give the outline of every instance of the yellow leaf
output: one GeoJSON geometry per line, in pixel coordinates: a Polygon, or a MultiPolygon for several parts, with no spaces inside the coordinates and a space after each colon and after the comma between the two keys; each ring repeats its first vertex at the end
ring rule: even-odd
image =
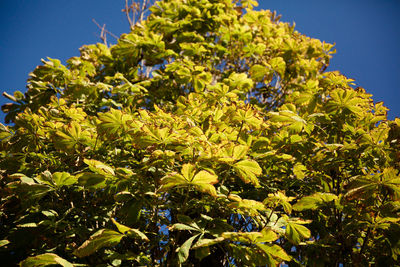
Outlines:
{"type": "Polygon", "coordinates": [[[218,182],[218,178],[217,176],[206,171],[202,170],[203,171],[198,172],[195,176],[192,181],[192,183],[197,184],[203,183],[204,184],[215,184],[218,182]]]}
{"type": "Polygon", "coordinates": [[[258,164],[258,163],[252,160],[243,160],[238,162],[233,166],[240,177],[245,183],[249,183],[249,182],[257,186],[259,185],[259,182],[256,176],[261,175],[262,171],[261,167],[258,164]]]}
{"type": "Polygon", "coordinates": [[[191,181],[193,178],[195,167],[194,165],[190,164],[184,164],[182,167],[181,172],[183,176],[187,181],[191,181]]]}

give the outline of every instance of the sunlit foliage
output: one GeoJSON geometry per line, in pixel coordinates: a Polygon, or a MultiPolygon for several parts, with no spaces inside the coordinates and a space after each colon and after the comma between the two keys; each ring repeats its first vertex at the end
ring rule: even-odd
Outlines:
{"type": "Polygon", "coordinates": [[[14,102],[3,106],[8,126],[0,125],[1,212],[0,257],[4,266],[42,266],[54,264],[69,266],[275,266],[284,263],[293,266],[394,266],[400,253],[400,179],[399,174],[400,120],[388,121],[383,103],[375,103],[363,88],[354,88],[354,81],[335,71],[326,71],[334,46],[299,34],[291,24],[280,22],[277,15],[267,10],[255,11],[256,0],[163,0],[152,5],[146,20],[137,22],[130,33],[121,35],[116,45],[97,44],[82,46],[79,57],[70,58],[65,65],[55,59],[47,59],[30,74],[26,93],[17,92],[6,96],[14,102]]]}

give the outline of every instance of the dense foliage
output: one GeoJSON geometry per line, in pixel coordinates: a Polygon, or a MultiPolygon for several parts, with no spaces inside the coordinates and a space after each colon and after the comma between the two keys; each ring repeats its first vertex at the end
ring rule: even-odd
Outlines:
{"type": "Polygon", "coordinates": [[[3,265],[40,266],[58,264],[65,266],[130,266],[135,265],[158,266],[276,266],[283,262],[291,266],[336,266],[340,264],[355,266],[392,266],[398,264],[400,251],[400,181],[399,172],[400,120],[388,121],[383,103],[375,103],[362,87],[354,89],[352,81],[336,71],[326,71],[334,46],[302,35],[289,24],[280,22],[276,14],[266,10],[254,11],[255,0],[163,0],[152,6],[146,20],[136,23],[129,34],[122,35],[115,46],[101,44],[82,46],[79,57],[70,58],[65,66],[57,59],[49,59],[31,73],[25,94],[18,92],[6,96],[14,102],[3,106],[8,126],[0,125],[1,161],[0,257],[3,265]]]}

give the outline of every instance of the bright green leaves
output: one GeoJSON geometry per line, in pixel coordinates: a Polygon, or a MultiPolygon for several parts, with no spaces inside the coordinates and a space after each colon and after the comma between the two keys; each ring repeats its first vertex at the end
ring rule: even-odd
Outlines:
{"type": "Polygon", "coordinates": [[[232,89],[236,89],[242,93],[246,93],[251,90],[254,84],[253,80],[249,78],[248,78],[247,74],[243,73],[232,73],[224,82],[228,84],[232,89]]]}
{"type": "Polygon", "coordinates": [[[240,91],[236,89],[234,89],[232,90],[228,85],[220,83],[216,83],[218,84],[208,86],[208,90],[213,91],[211,92],[215,93],[216,97],[220,103],[225,103],[229,101],[227,100],[233,100],[238,98],[237,92],[238,94],[240,91]]]}
{"type": "Polygon", "coordinates": [[[400,178],[397,170],[391,168],[387,168],[381,173],[372,174],[361,177],[355,177],[351,182],[349,186],[350,190],[346,193],[345,197],[352,199],[355,198],[367,199],[375,196],[376,193],[380,193],[389,197],[394,200],[400,200],[400,178]]]}
{"type": "Polygon", "coordinates": [[[353,113],[359,117],[363,116],[363,110],[360,106],[362,106],[365,102],[365,100],[359,97],[356,91],[349,89],[345,90],[341,89],[337,89],[329,93],[332,99],[326,104],[326,109],[328,113],[347,112],[353,113]]]}
{"type": "Polygon", "coordinates": [[[222,237],[233,242],[237,242],[242,243],[253,245],[251,248],[252,251],[247,250],[245,247],[240,248],[233,244],[229,245],[235,250],[237,250],[237,253],[236,257],[243,260],[248,264],[263,264],[263,265],[267,264],[271,266],[275,266],[284,261],[290,261],[291,257],[287,254],[283,248],[278,245],[270,243],[280,238],[277,234],[270,229],[265,228],[260,232],[226,232],[222,234],[222,237]]]}
{"type": "Polygon", "coordinates": [[[221,235],[226,239],[228,239],[234,242],[240,242],[253,244],[262,243],[267,243],[272,242],[278,239],[279,237],[276,233],[271,230],[267,228],[266,228],[259,232],[225,232],[221,235]]]}
{"type": "Polygon", "coordinates": [[[121,134],[126,132],[132,128],[138,127],[137,123],[134,122],[132,115],[123,112],[120,110],[112,109],[106,113],[99,113],[99,120],[101,121],[98,125],[98,130],[106,135],[111,136],[117,134],[121,134]]]}
{"type": "Polygon", "coordinates": [[[99,161],[92,159],[84,159],[84,162],[88,165],[90,170],[96,173],[104,175],[115,175],[115,173],[113,169],[109,166],[99,161]]]}
{"type": "MultiPolygon", "coordinates": [[[[190,249],[196,250],[196,257],[200,255],[200,254],[209,255],[212,250],[210,248],[214,245],[219,244],[219,246],[223,246],[227,245],[237,252],[232,256],[237,260],[241,259],[256,260],[261,263],[276,265],[283,261],[290,261],[291,257],[285,252],[283,248],[272,243],[279,239],[279,235],[267,227],[258,232],[253,231],[247,232],[229,232],[227,231],[216,234],[211,230],[204,229],[199,224],[188,219],[185,224],[181,223],[174,224],[169,230],[173,230],[190,231],[193,235],[185,241],[177,250],[179,263],[185,262],[188,258],[190,249]],[[215,238],[204,238],[204,234],[213,234],[215,238]],[[249,253],[251,252],[245,248],[251,249],[255,253],[249,253]],[[242,247],[238,244],[247,245],[242,247]]],[[[215,219],[208,222],[215,223],[215,219]]],[[[207,217],[202,215],[204,219],[207,217]]]]}
{"type": "Polygon", "coordinates": [[[284,76],[286,67],[286,64],[283,58],[281,57],[274,57],[276,58],[272,58],[269,63],[274,71],[278,73],[282,77],[284,76]]]}
{"type": "Polygon", "coordinates": [[[284,211],[289,214],[290,214],[292,210],[292,205],[289,203],[294,199],[296,198],[292,197],[287,197],[284,193],[279,191],[279,192],[272,194],[268,194],[268,196],[263,202],[266,206],[271,207],[274,209],[279,206],[279,205],[283,207],[284,211]]]}
{"type": "Polygon", "coordinates": [[[241,160],[233,165],[234,168],[237,173],[242,180],[246,183],[251,183],[258,187],[259,184],[259,180],[258,182],[257,176],[261,175],[262,171],[261,167],[259,165],[256,161],[250,160],[241,160]]]}
{"type": "Polygon", "coordinates": [[[144,241],[148,242],[150,241],[148,237],[143,233],[137,229],[131,228],[126,226],[119,223],[113,218],[111,218],[111,220],[117,228],[120,233],[122,233],[127,236],[130,237],[144,241]]]}
{"type": "Polygon", "coordinates": [[[301,240],[305,239],[310,238],[311,234],[310,230],[304,226],[299,223],[308,223],[306,222],[297,221],[295,222],[288,222],[288,224],[286,226],[286,232],[285,234],[288,239],[293,243],[297,245],[298,244],[299,244],[301,240]]]}
{"type": "MultiPolygon", "coordinates": [[[[245,56],[247,56],[252,57],[250,56],[257,57],[258,55],[262,56],[266,48],[266,45],[262,43],[252,44],[254,43],[250,43],[245,47],[243,49],[244,53],[245,51],[245,56]]],[[[262,68],[262,65],[256,64],[252,66],[258,66],[253,71],[257,72],[257,68],[259,71],[260,69],[262,73],[264,71],[259,68],[261,66],[262,68]]],[[[259,81],[259,79],[256,79],[257,75],[256,73],[256,76],[251,75],[253,76],[252,77],[255,81],[259,81]]],[[[259,76],[258,78],[260,78],[259,76]]],[[[252,74],[252,71],[251,72],[252,74]]]]}
{"type": "Polygon", "coordinates": [[[77,179],[73,176],[68,173],[64,172],[60,173],[61,172],[57,172],[52,175],[52,178],[55,184],[60,187],[61,186],[68,186],[73,184],[76,183],[77,179]]]}
{"type": "Polygon", "coordinates": [[[263,121],[256,113],[255,110],[250,107],[249,107],[242,109],[238,109],[236,113],[233,117],[233,121],[236,121],[242,123],[247,127],[250,127],[254,129],[259,129],[263,121]]]}
{"type": "Polygon", "coordinates": [[[160,128],[151,126],[144,125],[141,129],[142,133],[145,134],[141,137],[140,141],[143,142],[142,145],[148,145],[153,144],[166,145],[171,144],[177,141],[179,135],[171,131],[171,128],[167,127],[160,128]]]}
{"type": "Polygon", "coordinates": [[[223,162],[229,163],[233,163],[238,160],[244,159],[246,156],[249,149],[249,147],[244,145],[235,145],[233,144],[229,146],[225,146],[224,149],[220,149],[219,152],[218,157],[219,155],[218,161],[223,162]]]}
{"type": "Polygon", "coordinates": [[[55,131],[55,143],[54,141],[55,146],[67,152],[71,153],[76,150],[80,150],[86,147],[90,147],[94,145],[95,141],[92,134],[89,130],[83,129],[79,123],[73,120],[70,124],[66,125],[59,131],[55,131]]]}
{"type": "Polygon", "coordinates": [[[253,65],[250,69],[250,72],[252,79],[258,82],[264,81],[263,80],[264,76],[269,73],[270,73],[270,71],[268,67],[262,65],[256,64],[257,65],[253,65]]]}
{"type": "Polygon", "coordinates": [[[296,163],[293,168],[293,172],[297,179],[304,179],[305,175],[305,172],[307,169],[304,165],[300,163],[296,163]]]}
{"type": "Polygon", "coordinates": [[[140,56],[145,60],[146,66],[151,66],[162,63],[164,59],[174,54],[173,50],[166,49],[165,44],[163,40],[163,36],[154,32],[150,31],[146,31],[142,32],[135,31],[128,34],[123,34],[119,40],[118,39],[118,44],[111,49],[113,56],[123,59],[129,57],[127,56],[132,56],[132,58],[126,60],[128,64],[132,65],[134,68],[138,64],[141,59],[140,56]]]}
{"type": "Polygon", "coordinates": [[[197,66],[192,63],[194,62],[183,60],[183,62],[174,62],[166,66],[166,72],[172,74],[176,77],[179,82],[186,83],[191,83],[195,92],[202,92],[207,85],[211,83],[212,77],[211,73],[208,72],[205,67],[201,66],[197,66]]]}
{"type": "Polygon", "coordinates": [[[192,79],[193,85],[195,92],[201,92],[210,82],[211,84],[212,76],[209,72],[206,72],[204,67],[195,67],[194,70],[191,75],[192,75],[192,79]]]}
{"type": "Polygon", "coordinates": [[[38,78],[42,81],[50,82],[56,86],[56,87],[60,86],[71,76],[71,72],[70,71],[66,66],[62,65],[60,60],[56,59],[52,59],[48,57],[48,61],[42,59],[42,61],[43,65],[39,66],[30,74],[31,78],[29,79],[35,80],[33,79],[38,78]]]}
{"type": "Polygon", "coordinates": [[[216,175],[204,170],[200,171],[196,173],[194,165],[190,164],[184,164],[181,170],[181,174],[177,173],[173,173],[162,178],[161,182],[162,186],[161,185],[161,190],[167,190],[173,187],[186,187],[191,186],[195,187],[199,191],[207,193],[213,196],[217,196],[215,188],[216,187],[212,186],[218,182],[218,178],[216,175]]]}
{"type": "Polygon", "coordinates": [[[271,122],[275,122],[282,123],[282,124],[287,125],[289,131],[296,133],[300,133],[304,128],[308,131],[310,131],[311,130],[307,127],[307,122],[297,114],[291,110],[283,110],[279,112],[271,112],[269,113],[271,122]]]}
{"type": "MultiPolygon", "coordinates": [[[[3,240],[9,242],[0,248],[11,258],[20,257],[19,250],[31,256],[38,252],[63,251],[65,259],[72,262],[77,256],[93,265],[132,265],[131,260],[142,266],[155,265],[204,264],[201,260],[209,255],[218,267],[224,262],[245,266],[273,266],[293,260],[299,265],[338,264],[363,266],[369,263],[391,266],[398,260],[400,183],[399,178],[399,122],[386,122],[386,108],[380,103],[374,104],[370,95],[360,88],[352,89],[352,81],[338,72],[326,72],[334,46],[300,34],[289,24],[280,22],[276,13],[267,10],[255,11],[256,1],[202,0],[195,1],[167,0],[152,6],[147,20],[140,20],[110,48],[101,44],[82,46],[79,57],[71,58],[64,67],[60,61],[50,59],[32,73],[26,94],[19,92],[3,95],[15,103],[3,106],[7,120],[16,124],[8,126],[0,125],[0,165],[2,182],[5,186],[0,199],[3,240]],[[95,233],[83,243],[86,231],[95,233]],[[318,262],[326,258],[344,262],[318,262]],[[189,262],[194,255],[199,262],[189,262]],[[113,226],[114,230],[100,228],[113,226]]],[[[28,264],[66,264],[53,254],[48,253],[27,259],[28,264]]]]}
{"type": "Polygon", "coordinates": [[[117,228],[118,232],[108,229],[102,229],[98,231],[94,234],[79,247],[74,251],[74,255],[81,258],[90,255],[94,253],[98,250],[104,247],[109,247],[114,246],[120,243],[121,239],[124,237],[131,237],[135,239],[138,239],[142,241],[149,241],[146,235],[140,231],[126,226],[118,223],[115,219],[111,219],[114,224],[117,228]]]}
{"type": "Polygon", "coordinates": [[[40,255],[29,257],[23,261],[18,265],[21,267],[39,267],[51,265],[60,265],[63,267],[72,267],[75,265],[53,253],[46,253],[40,255]]]}
{"type": "Polygon", "coordinates": [[[293,207],[295,210],[300,211],[311,209],[311,210],[315,210],[319,208],[323,205],[325,205],[339,198],[335,195],[330,193],[315,193],[315,194],[301,198],[293,207]]]}
{"type": "Polygon", "coordinates": [[[3,239],[4,240],[0,240],[0,247],[4,247],[8,245],[10,242],[10,241],[3,239]]]}
{"type": "Polygon", "coordinates": [[[74,251],[74,255],[78,256],[79,257],[84,257],[89,255],[95,252],[99,249],[105,247],[113,246],[118,244],[124,236],[125,235],[112,230],[106,229],[101,229],[94,234],[86,241],[79,247],[74,251]]]}
{"type": "Polygon", "coordinates": [[[186,55],[193,56],[193,55],[200,56],[208,51],[202,44],[196,43],[181,43],[180,46],[182,49],[184,54],[186,55]]]}
{"type": "Polygon", "coordinates": [[[121,84],[112,88],[112,93],[135,93],[137,94],[143,92],[147,92],[146,88],[141,85],[141,83],[144,84],[147,82],[136,83],[132,83],[127,79],[120,73],[115,74],[115,75],[112,80],[115,82],[117,81],[121,81],[121,84]]]}
{"type": "Polygon", "coordinates": [[[183,243],[183,245],[177,249],[178,255],[178,259],[179,263],[182,263],[186,261],[189,255],[189,251],[191,247],[193,242],[200,234],[198,234],[191,237],[183,243]]]}
{"type": "Polygon", "coordinates": [[[270,245],[259,243],[258,242],[257,247],[261,249],[262,253],[263,251],[267,257],[267,264],[270,266],[276,266],[283,261],[290,262],[292,259],[292,257],[288,255],[284,249],[278,245],[270,245]]]}
{"type": "Polygon", "coordinates": [[[62,187],[63,186],[69,186],[76,183],[78,179],[74,176],[66,172],[56,172],[52,174],[48,172],[44,172],[36,178],[42,182],[58,188],[62,187]]]}
{"type": "Polygon", "coordinates": [[[84,112],[83,112],[82,108],[72,108],[73,107],[63,110],[66,116],[71,119],[74,120],[80,121],[84,121],[87,116],[88,115],[84,112]]]}
{"type": "Polygon", "coordinates": [[[8,128],[8,127],[4,125],[1,122],[0,125],[0,140],[2,140],[6,138],[11,136],[12,134],[12,133],[8,128]]]}
{"type": "Polygon", "coordinates": [[[254,8],[252,7],[256,7],[258,6],[258,2],[254,0],[244,0],[242,1],[242,5],[245,9],[246,8],[250,10],[254,8]]]}
{"type": "Polygon", "coordinates": [[[243,199],[236,195],[229,195],[228,198],[233,201],[227,206],[229,207],[238,210],[236,211],[243,214],[247,214],[251,216],[255,216],[259,215],[259,211],[265,211],[265,207],[264,204],[258,201],[250,199],[243,199]]]}
{"type": "Polygon", "coordinates": [[[107,180],[114,180],[116,173],[114,169],[108,165],[96,160],[92,159],[84,159],[84,163],[86,163],[92,172],[82,172],[77,175],[79,184],[87,188],[93,188],[91,189],[100,188],[105,188],[107,180]]]}

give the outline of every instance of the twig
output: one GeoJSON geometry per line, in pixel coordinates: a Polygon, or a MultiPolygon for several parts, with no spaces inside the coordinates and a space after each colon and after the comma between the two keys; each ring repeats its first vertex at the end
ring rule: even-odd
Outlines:
{"type": "Polygon", "coordinates": [[[133,19],[131,19],[129,12],[131,11],[131,7],[132,8],[134,3],[132,3],[129,7],[128,2],[128,0],[125,0],[125,9],[121,9],[123,10],[121,11],[125,13],[128,20],[129,24],[132,30],[134,24],[133,19]]]}
{"type": "Polygon", "coordinates": [[[107,45],[107,34],[108,34],[113,37],[117,40],[118,40],[118,37],[112,33],[108,31],[105,27],[106,27],[106,24],[103,24],[103,26],[99,26],[101,25],[94,19],[92,19],[92,20],[101,31],[100,35],[100,39],[102,40],[105,45],[107,45]]]}
{"type": "Polygon", "coordinates": [[[121,10],[126,15],[131,31],[138,22],[141,23],[144,19],[144,15],[149,6],[151,2],[151,0],[139,0],[141,1],[135,0],[131,0],[131,2],[129,5],[129,0],[125,0],[125,8],[121,10]]]}

